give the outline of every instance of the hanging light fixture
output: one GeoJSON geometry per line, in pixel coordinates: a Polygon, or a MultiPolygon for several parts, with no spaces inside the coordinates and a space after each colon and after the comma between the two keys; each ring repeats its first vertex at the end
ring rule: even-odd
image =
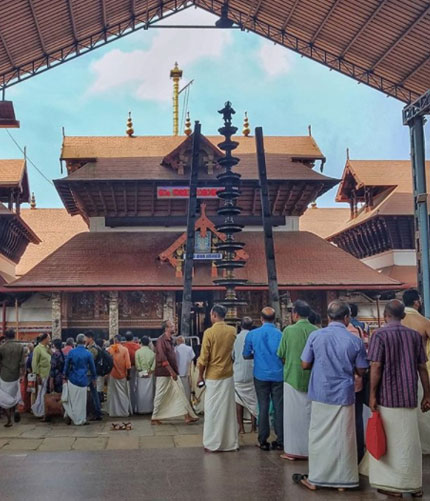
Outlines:
{"type": "Polygon", "coordinates": [[[226,2],[222,5],[221,10],[221,15],[220,19],[216,21],[215,26],[218,28],[232,28],[234,23],[231,19],[228,18],[228,2],[226,2]]]}

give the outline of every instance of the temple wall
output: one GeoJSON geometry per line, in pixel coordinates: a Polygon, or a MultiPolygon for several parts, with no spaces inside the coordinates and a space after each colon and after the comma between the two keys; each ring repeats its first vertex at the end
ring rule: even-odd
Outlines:
{"type": "Polygon", "coordinates": [[[374,269],[379,269],[391,266],[416,266],[416,253],[414,249],[396,249],[387,251],[365,258],[361,259],[361,261],[369,266],[374,269]]]}

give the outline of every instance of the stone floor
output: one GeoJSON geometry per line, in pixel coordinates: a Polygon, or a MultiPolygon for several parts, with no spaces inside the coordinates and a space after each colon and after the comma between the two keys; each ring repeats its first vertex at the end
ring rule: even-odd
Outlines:
{"type": "MultiPolygon", "coordinates": [[[[240,437],[241,448],[238,452],[214,454],[205,453],[202,447],[202,423],[187,425],[179,421],[159,426],[151,426],[149,417],[132,417],[133,431],[111,431],[112,418],[79,427],[65,425],[61,419],[45,424],[28,415],[20,423],[10,428],[0,427],[0,501],[48,501],[60,499],[64,501],[119,500],[224,500],[330,500],[370,500],[387,499],[370,488],[366,478],[361,478],[361,489],[342,493],[324,488],[312,493],[293,484],[292,473],[307,471],[307,462],[288,462],[279,458],[279,451],[264,452],[254,447],[256,435],[248,433],[240,437]]],[[[430,500],[430,456],[424,458],[424,499],[430,500]]]]}
{"type": "MultiPolygon", "coordinates": [[[[144,449],[186,447],[202,447],[202,434],[203,426],[202,422],[188,425],[179,420],[169,422],[160,426],[151,426],[150,416],[137,416],[127,419],[111,419],[105,416],[103,422],[92,422],[87,426],[68,426],[59,418],[55,418],[52,422],[44,423],[29,415],[23,417],[22,421],[10,428],[5,428],[0,424],[0,454],[11,452],[27,452],[31,451],[44,452],[79,450],[83,451],[144,449]],[[130,421],[133,427],[132,431],[111,431],[111,423],[123,421],[130,421]]],[[[249,433],[240,438],[242,445],[256,443],[256,436],[249,433]]]]}

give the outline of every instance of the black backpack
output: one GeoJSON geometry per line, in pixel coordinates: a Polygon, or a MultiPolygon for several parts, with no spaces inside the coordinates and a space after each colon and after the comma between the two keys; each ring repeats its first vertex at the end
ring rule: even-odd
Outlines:
{"type": "Polygon", "coordinates": [[[96,372],[98,376],[105,376],[111,372],[113,367],[113,358],[107,350],[99,348],[99,352],[95,362],[96,368],[96,372]]]}

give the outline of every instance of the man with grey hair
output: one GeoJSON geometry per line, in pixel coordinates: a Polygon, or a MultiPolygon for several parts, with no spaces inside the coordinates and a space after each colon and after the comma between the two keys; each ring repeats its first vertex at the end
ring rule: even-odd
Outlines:
{"type": "Polygon", "coordinates": [[[303,370],[312,370],[309,384],[308,397],[311,401],[311,419],[309,433],[309,475],[293,474],[293,481],[315,491],[319,487],[328,487],[342,489],[359,487],[355,425],[355,408],[354,374],[363,375],[368,366],[365,349],[363,341],[349,332],[346,328],[350,321],[350,310],[348,304],[340,300],[335,300],[329,304],[327,312],[330,322],[328,327],[314,331],[309,335],[301,357],[303,370]]]}
{"type": "Polygon", "coordinates": [[[97,375],[93,355],[85,348],[86,338],[85,334],[80,333],[76,339],[76,348],[72,349],[66,359],[64,370],[65,383],[63,386],[62,401],[65,412],[65,420],[70,425],[72,421],[76,425],[81,425],[88,424],[86,417],[87,392],[87,388],[90,382],[88,375],[89,373],[94,386],[95,384],[97,375]]]}

